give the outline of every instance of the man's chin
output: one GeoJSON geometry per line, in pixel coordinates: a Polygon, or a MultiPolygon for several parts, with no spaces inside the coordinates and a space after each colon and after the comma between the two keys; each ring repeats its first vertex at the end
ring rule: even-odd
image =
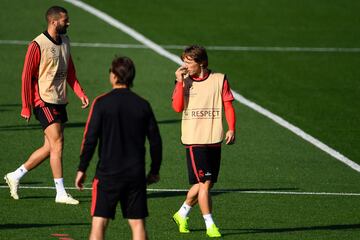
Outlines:
{"type": "Polygon", "coordinates": [[[62,35],[67,33],[67,29],[60,29],[56,32],[61,35],[62,35]]]}

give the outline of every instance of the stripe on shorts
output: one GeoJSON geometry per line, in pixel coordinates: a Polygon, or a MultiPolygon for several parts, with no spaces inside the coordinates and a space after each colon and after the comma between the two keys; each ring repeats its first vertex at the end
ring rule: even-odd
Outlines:
{"type": "Polygon", "coordinates": [[[92,197],[91,212],[91,216],[94,216],[96,204],[97,198],[97,186],[99,181],[96,177],[93,182],[92,189],[92,197]]]}
{"type": "Polygon", "coordinates": [[[43,110],[46,117],[49,123],[53,121],[54,120],[52,115],[51,114],[51,113],[48,107],[45,107],[41,109],[43,110]]]}
{"type": "Polygon", "coordinates": [[[191,161],[192,166],[193,170],[194,173],[198,181],[199,183],[200,181],[197,170],[195,163],[195,160],[193,152],[193,146],[190,146],[189,149],[191,161]]]}

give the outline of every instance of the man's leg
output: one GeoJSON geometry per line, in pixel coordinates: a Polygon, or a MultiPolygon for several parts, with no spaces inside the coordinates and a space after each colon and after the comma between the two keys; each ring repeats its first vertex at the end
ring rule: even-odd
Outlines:
{"type": "Polygon", "coordinates": [[[108,218],[98,217],[94,216],[92,219],[92,225],[89,240],[103,240],[105,236],[105,233],[109,220],[108,218]]]}
{"type": "Polygon", "coordinates": [[[145,220],[143,219],[128,219],[129,224],[132,232],[132,240],[146,240],[148,239],[145,227],[145,220]]]}
{"type": "Polygon", "coordinates": [[[207,231],[206,232],[209,237],[221,237],[221,234],[215,224],[212,218],[212,202],[210,193],[210,189],[213,187],[213,183],[209,180],[208,180],[203,183],[199,183],[199,191],[198,198],[199,206],[203,216],[206,226],[207,231]]]}
{"type": "Polygon", "coordinates": [[[45,129],[45,135],[50,145],[50,164],[54,178],[62,178],[62,162],[63,140],[63,128],[61,124],[62,123],[54,123],[50,125],[45,129]]]}
{"type": "Polygon", "coordinates": [[[44,142],[43,146],[39,148],[31,154],[27,161],[24,163],[24,167],[25,167],[27,171],[29,171],[35,168],[39,165],[46,159],[50,156],[50,145],[48,140],[46,136],[44,136],[44,142]]]}
{"type": "Polygon", "coordinates": [[[19,184],[20,179],[29,171],[33,169],[39,165],[46,159],[49,157],[50,153],[50,145],[46,137],[44,135],[44,142],[43,146],[34,151],[30,156],[26,162],[13,172],[6,174],[4,178],[9,186],[11,195],[14,199],[19,199],[18,193],[17,192],[19,184]]]}
{"type": "Polygon", "coordinates": [[[194,205],[198,202],[199,184],[194,184],[189,190],[187,194],[186,198],[184,202],[178,211],[173,215],[173,219],[178,226],[180,234],[181,233],[189,233],[190,231],[188,227],[188,222],[187,224],[188,217],[187,217],[191,210],[194,205]]]}
{"type": "Polygon", "coordinates": [[[50,164],[53,176],[57,194],[55,201],[58,203],[73,204],[77,204],[80,202],[77,200],[72,198],[66,191],[64,187],[63,178],[62,158],[64,139],[63,134],[64,128],[62,124],[55,122],[47,127],[45,130],[45,135],[49,143],[50,147],[50,164]]]}
{"type": "Polygon", "coordinates": [[[178,212],[178,213],[182,218],[186,219],[192,208],[198,202],[199,184],[194,184],[189,190],[187,194],[186,198],[184,202],[180,208],[178,212]]]}
{"type": "Polygon", "coordinates": [[[198,200],[200,209],[203,215],[211,213],[212,207],[211,201],[210,190],[213,184],[208,180],[203,183],[201,182],[199,183],[198,200]]]}
{"type": "Polygon", "coordinates": [[[193,207],[198,201],[199,188],[199,184],[194,184],[189,190],[186,197],[185,203],[190,206],[193,207]]]}

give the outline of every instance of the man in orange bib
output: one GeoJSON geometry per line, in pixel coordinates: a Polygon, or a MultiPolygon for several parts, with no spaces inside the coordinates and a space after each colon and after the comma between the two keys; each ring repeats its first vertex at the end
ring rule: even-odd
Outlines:
{"type": "Polygon", "coordinates": [[[62,163],[63,139],[64,124],[67,120],[66,104],[68,103],[67,98],[67,85],[68,83],[82,102],[82,108],[87,108],[89,101],[76,78],[75,69],[70,52],[70,44],[69,39],[66,34],[67,28],[70,24],[67,10],[58,6],[53,6],[48,9],[45,15],[47,23],[47,30],[42,33],[38,36],[29,44],[25,59],[22,77],[22,107],[21,116],[28,121],[30,121],[32,107],[36,118],[40,123],[44,132],[44,145],[32,153],[26,162],[13,172],[6,174],[4,178],[9,186],[11,196],[15,199],[20,199],[17,192],[20,180],[26,173],[41,164],[45,159],[50,158],[50,164],[56,189],[56,194],[55,203],[78,204],[79,201],[71,197],[64,188],[62,163]]]}
{"type": "Polygon", "coordinates": [[[185,201],[178,211],[173,215],[173,219],[179,227],[179,232],[184,233],[189,233],[187,217],[192,207],[198,202],[206,225],[206,234],[210,237],[221,237],[221,233],[213,221],[210,191],[213,186],[217,181],[220,166],[221,150],[221,145],[224,133],[222,123],[222,113],[224,108],[225,115],[228,125],[228,130],[225,135],[225,140],[226,144],[232,144],[235,140],[235,113],[231,102],[234,100],[226,75],[214,72],[208,69],[208,60],[205,48],[193,45],[186,48],[181,56],[184,64],[176,70],[176,85],[173,94],[172,108],[177,112],[182,112],[181,139],[186,148],[187,163],[189,178],[189,183],[193,185],[188,192],[185,201]]]}

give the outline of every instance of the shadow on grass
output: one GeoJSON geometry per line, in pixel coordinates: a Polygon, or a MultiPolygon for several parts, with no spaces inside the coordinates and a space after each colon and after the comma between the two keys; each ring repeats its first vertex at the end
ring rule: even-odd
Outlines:
{"type": "Polygon", "coordinates": [[[14,108],[20,109],[21,105],[22,104],[0,104],[0,112],[7,112],[14,111],[14,108]]]}
{"type": "MultiPolygon", "coordinates": [[[[0,126],[0,131],[17,131],[34,130],[40,130],[42,129],[40,125],[41,124],[23,124],[19,125],[14,125],[0,126]]],[[[75,122],[71,123],[66,123],[65,128],[84,128],[85,126],[85,122],[75,122]]]]}
{"type": "MultiPolygon", "coordinates": [[[[27,185],[35,185],[44,184],[44,182],[37,181],[33,181],[29,182],[30,181],[23,181],[25,182],[20,182],[20,187],[18,188],[21,188],[26,189],[27,185]]],[[[8,186],[5,182],[1,182],[0,185],[1,186],[6,186],[6,187],[8,186]]]]}
{"type": "MultiPolygon", "coordinates": [[[[248,193],[254,191],[252,192],[265,191],[275,191],[273,192],[280,191],[278,192],[285,191],[293,191],[300,190],[297,188],[240,188],[236,189],[215,189],[211,191],[211,196],[215,196],[223,194],[238,192],[240,193],[242,192],[246,192],[248,193]]],[[[155,191],[151,192],[147,194],[148,198],[166,198],[171,197],[186,196],[188,190],[165,190],[156,192],[156,188],[155,191]]]]}
{"type": "MultiPolygon", "coordinates": [[[[294,232],[315,231],[328,231],[349,230],[360,230],[360,224],[335,224],[335,225],[313,226],[298,227],[280,228],[269,228],[237,229],[230,229],[222,228],[220,229],[224,231],[224,236],[235,235],[252,234],[275,233],[289,233],[294,232]]],[[[203,229],[197,229],[193,231],[203,231],[203,229]]]]}
{"type": "MultiPolygon", "coordinates": [[[[40,130],[42,129],[40,125],[41,124],[28,124],[24,123],[26,124],[14,125],[10,125],[0,126],[0,131],[17,131],[36,130],[40,130]]],[[[68,122],[70,123],[66,123],[65,128],[84,128],[86,123],[84,122],[68,122]]],[[[175,120],[164,120],[158,121],[158,124],[171,124],[181,122],[181,120],[173,119],[175,120]]]]}
{"type": "Polygon", "coordinates": [[[74,196],[74,194],[72,194],[74,197],[75,198],[78,200],[79,200],[80,204],[91,203],[92,201],[92,197],[91,195],[85,196],[74,196]]]}
{"type": "Polygon", "coordinates": [[[26,181],[21,181],[20,183],[20,187],[24,185],[35,185],[44,184],[44,182],[36,181],[30,181],[32,182],[26,181]]]}
{"type": "Polygon", "coordinates": [[[156,122],[159,124],[173,124],[181,122],[181,119],[171,119],[169,120],[162,120],[156,122]]]}
{"type": "Polygon", "coordinates": [[[55,199],[55,196],[27,196],[21,197],[20,195],[20,200],[31,199],[55,199]]]}
{"type": "Polygon", "coordinates": [[[0,107],[0,112],[10,112],[12,110],[2,109],[0,107]]]}
{"type": "Polygon", "coordinates": [[[0,224],[0,229],[2,230],[11,229],[15,229],[34,228],[49,227],[64,226],[77,226],[90,225],[90,223],[60,223],[48,224],[30,223],[31,224],[23,223],[18,223],[16,224],[0,224]]]}
{"type": "Polygon", "coordinates": [[[18,103],[14,104],[0,104],[0,107],[21,107],[22,105],[18,103]]]}

